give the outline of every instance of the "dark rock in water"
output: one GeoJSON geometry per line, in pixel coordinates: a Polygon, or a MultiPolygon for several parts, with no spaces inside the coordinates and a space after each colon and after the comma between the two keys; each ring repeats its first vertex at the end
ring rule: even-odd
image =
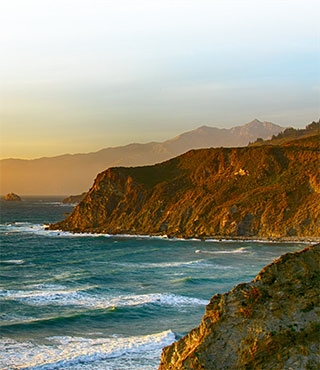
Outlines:
{"type": "Polygon", "coordinates": [[[77,232],[91,232],[117,234],[124,233],[158,235],[189,238],[225,237],[232,238],[281,238],[285,237],[298,238],[312,237],[316,238],[320,236],[320,212],[319,135],[290,142],[280,146],[264,146],[237,148],[218,148],[193,150],[171,160],[152,166],[127,168],[123,167],[111,168],[99,174],[89,192],[66,219],[50,227],[54,229],[77,232]]]}
{"type": "Polygon", "coordinates": [[[21,200],[21,199],[17,194],[13,193],[9,193],[7,194],[6,194],[4,199],[6,200],[4,201],[11,201],[20,202],[21,200]]]}
{"type": "Polygon", "coordinates": [[[62,201],[62,203],[67,204],[77,204],[83,200],[87,193],[88,192],[83,192],[82,194],[78,195],[73,195],[66,198],[62,201]]]}
{"type": "Polygon", "coordinates": [[[319,345],[319,302],[320,292],[319,277],[320,255],[320,244],[307,248],[300,252],[285,254],[273,263],[265,267],[252,282],[238,285],[229,292],[224,294],[216,294],[206,307],[206,311],[200,325],[178,341],[163,349],[159,370],[224,369],[259,369],[263,370],[284,369],[317,369],[320,362],[319,345]]]}

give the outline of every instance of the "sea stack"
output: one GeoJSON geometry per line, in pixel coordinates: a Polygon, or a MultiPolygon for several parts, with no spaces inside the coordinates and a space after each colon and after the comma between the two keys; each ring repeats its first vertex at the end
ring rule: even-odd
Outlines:
{"type": "Polygon", "coordinates": [[[319,283],[320,243],[295,253],[287,253],[263,269],[252,282],[238,285],[229,292],[224,294],[216,294],[206,307],[206,312],[199,327],[192,330],[187,335],[163,350],[159,370],[228,369],[318,369],[320,359],[318,342],[319,338],[319,302],[320,292],[319,283]]]}
{"type": "Polygon", "coordinates": [[[4,201],[9,201],[20,202],[21,200],[20,196],[16,195],[18,194],[13,193],[10,193],[6,194],[4,199],[6,200],[4,201]]]}

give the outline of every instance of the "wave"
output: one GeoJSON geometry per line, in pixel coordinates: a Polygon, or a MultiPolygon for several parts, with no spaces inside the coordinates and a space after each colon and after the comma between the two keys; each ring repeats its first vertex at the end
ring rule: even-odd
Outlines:
{"type": "MultiPolygon", "coordinates": [[[[312,241],[300,240],[279,240],[253,239],[217,239],[209,238],[204,240],[205,242],[224,243],[256,243],[275,244],[273,243],[280,244],[308,244],[312,243],[312,241]]],[[[318,243],[315,240],[314,243],[318,243]]]]}
{"type": "Polygon", "coordinates": [[[132,263],[124,262],[126,263],[118,262],[114,262],[113,265],[125,267],[131,267],[137,266],[137,268],[142,269],[140,268],[146,269],[153,268],[151,269],[158,268],[183,267],[183,266],[188,267],[194,267],[198,265],[200,265],[204,267],[212,267],[212,264],[208,263],[206,259],[199,259],[201,260],[187,261],[168,262],[146,263],[132,263]]]}
{"type": "Polygon", "coordinates": [[[208,254],[227,254],[242,253],[246,253],[249,251],[245,248],[241,247],[233,250],[224,250],[214,251],[200,250],[196,250],[195,253],[208,254]]]}
{"type": "Polygon", "coordinates": [[[28,222],[14,222],[16,223],[2,224],[0,226],[0,231],[3,233],[30,233],[42,236],[57,237],[99,237],[103,236],[106,237],[110,237],[110,235],[106,234],[79,233],[66,232],[58,230],[45,230],[49,226],[45,224],[32,224],[28,222]]]}
{"type": "Polygon", "coordinates": [[[205,305],[209,302],[200,299],[186,296],[182,296],[169,293],[159,293],[136,295],[106,296],[87,293],[87,291],[97,286],[86,286],[75,289],[68,289],[64,287],[56,286],[45,286],[41,289],[31,290],[0,290],[0,301],[9,300],[14,300],[31,305],[50,305],[65,306],[69,305],[97,309],[104,309],[120,307],[153,305],[179,307],[193,305],[205,305]]]}
{"type": "MultiPolygon", "coordinates": [[[[173,242],[179,241],[196,242],[204,241],[196,238],[170,238],[166,235],[152,235],[130,234],[113,234],[91,233],[76,233],[59,230],[45,230],[49,226],[45,224],[32,224],[29,222],[16,222],[10,223],[0,224],[0,232],[10,233],[11,232],[34,233],[38,235],[52,237],[101,237],[131,239],[154,239],[165,240],[173,242]]],[[[288,244],[286,243],[295,244],[310,244],[310,241],[298,240],[280,240],[282,241],[274,240],[250,239],[247,240],[243,239],[217,239],[209,238],[204,240],[205,242],[224,243],[269,243],[288,244]]]]}
{"type": "Polygon", "coordinates": [[[45,204],[43,205],[59,205],[62,203],[59,201],[54,201],[50,202],[42,201],[40,202],[36,202],[35,204],[39,204],[40,203],[41,205],[45,204]]]}
{"type": "Polygon", "coordinates": [[[126,337],[115,336],[110,338],[95,338],[95,339],[79,337],[50,337],[46,338],[48,344],[44,344],[38,345],[31,342],[19,342],[6,338],[0,341],[0,353],[2,353],[0,364],[2,370],[16,369],[25,370],[50,370],[78,366],[103,360],[112,359],[129,355],[142,357],[151,352],[156,358],[160,358],[160,354],[163,347],[171,344],[175,339],[175,334],[170,330],[159,333],[142,336],[126,337]]]}
{"type": "Polygon", "coordinates": [[[21,259],[19,260],[1,260],[0,263],[9,264],[15,264],[19,265],[25,263],[25,261],[21,259]]]}

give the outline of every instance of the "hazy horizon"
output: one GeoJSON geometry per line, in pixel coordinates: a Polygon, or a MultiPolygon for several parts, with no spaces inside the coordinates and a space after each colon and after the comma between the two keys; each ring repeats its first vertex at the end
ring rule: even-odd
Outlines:
{"type": "Polygon", "coordinates": [[[319,117],[320,71],[318,63],[320,54],[319,46],[320,4],[316,1],[243,1],[158,1],[154,1],[44,0],[1,0],[1,44],[2,56],[0,64],[2,103],[0,107],[1,131],[1,158],[21,158],[28,159],[72,153],[93,152],[103,148],[154,141],[163,141],[203,125],[226,128],[252,121],[256,117],[262,121],[269,121],[282,126],[301,128],[319,117]]]}
{"type": "MultiPolygon", "coordinates": [[[[0,157],[0,160],[9,160],[13,159],[30,160],[46,158],[57,157],[67,155],[71,155],[86,154],[95,153],[105,149],[125,147],[131,145],[140,144],[157,143],[161,143],[172,140],[187,132],[195,131],[196,130],[203,126],[213,128],[224,129],[228,129],[245,125],[257,120],[262,123],[267,122],[277,125],[277,123],[271,122],[267,120],[262,121],[257,118],[250,120],[252,121],[232,125],[230,128],[215,126],[207,124],[205,125],[199,125],[187,131],[179,132],[176,136],[168,137],[163,140],[149,140],[138,142],[132,142],[128,141],[128,142],[121,145],[114,145],[108,146],[87,152],[83,151],[77,152],[66,152],[45,156],[34,157],[30,158],[12,157],[0,157]]],[[[307,125],[304,125],[298,128],[303,128],[307,125]]],[[[285,127],[290,127],[288,126],[282,126],[285,127]]],[[[130,140],[130,138],[127,139],[130,140]]]]}

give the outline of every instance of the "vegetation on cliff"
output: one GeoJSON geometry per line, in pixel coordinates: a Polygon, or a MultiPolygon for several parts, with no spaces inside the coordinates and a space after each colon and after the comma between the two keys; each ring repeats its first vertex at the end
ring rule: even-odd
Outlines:
{"type": "Polygon", "coordinates": [[[221,148],[193,150],[173,159],[156,165],[131,168],[111,168],[99,174],[87,195],[64,221],[51,226],[51,228],[80,232],[98,232],[114,234],[120,233],[164,235],[183,237],[202,237],[215,236],[300,237],[320,235],[320,213],[319,134],[286,143],[280,146],[252,146],[241,148],[221,148]]]}
{"type": "Polygon", "coordinates": [[[206,307],[206,311],[199,327],[193,330],[187,335],[163,350],[159,370],[224,369],[253,369],[257,370],[292,369],[318,369],[320,359],[319,348],[319,307],[320,287],[319,282],[320,244],[307,248],[300,252],[286,254],[264,268],[252,282],[238,285],[229,292],[224,294],[216,294],[206,307]]]}
{"type": "Polygon", "coordinates": [[[278,145],[286,143],[295,139],[301,138],[305,138],[316,135],[320,135],[320,121],[314,121],[308,125],[303,129],[295,129],[291,127],[284,130],[276,135],[272,135],[272,138],[268,140],[262,138],[258,138],[255,142],[249,145],[278,145]]]}

